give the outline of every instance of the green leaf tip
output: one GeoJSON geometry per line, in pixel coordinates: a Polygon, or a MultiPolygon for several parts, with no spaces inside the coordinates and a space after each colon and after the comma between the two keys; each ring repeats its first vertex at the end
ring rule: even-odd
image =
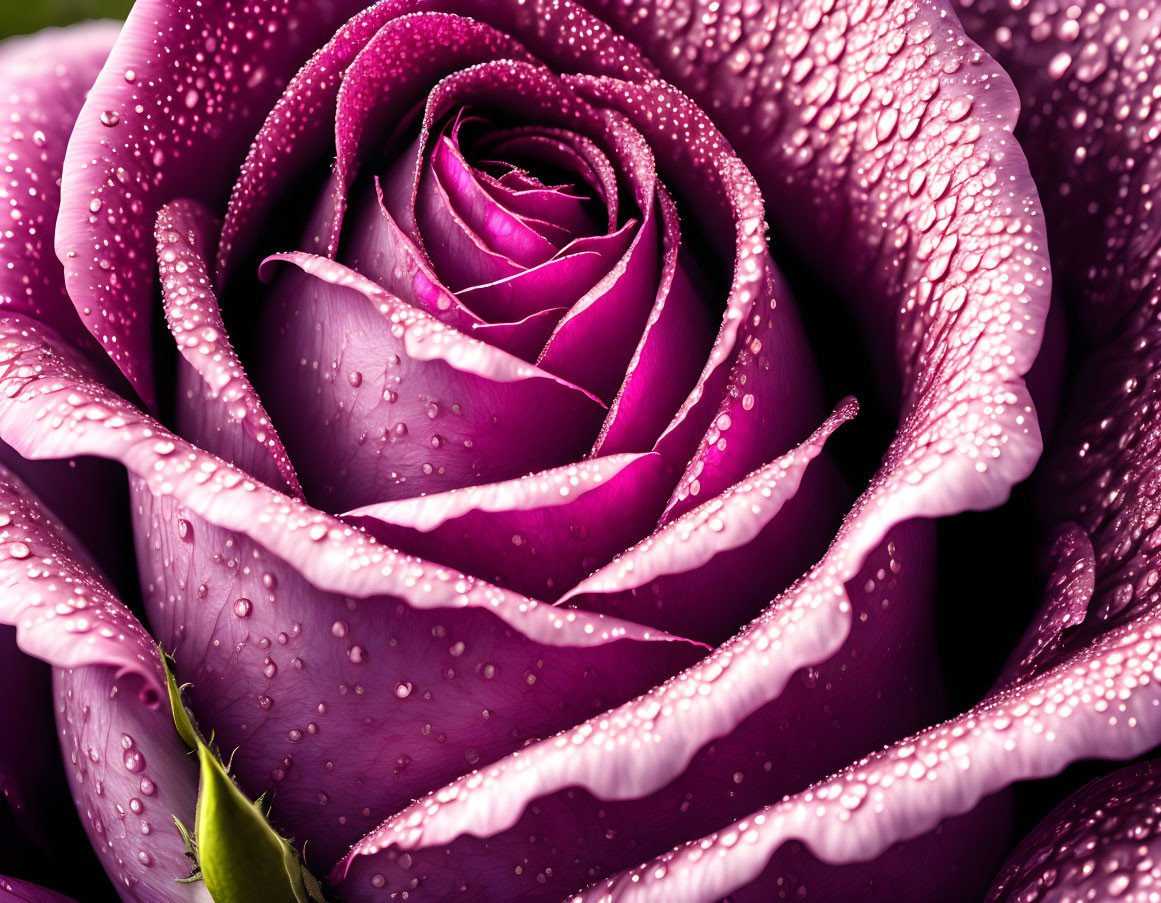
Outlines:
{"type": "Polygon", "coordinates": [[[196,820],[197,855],[202,877],[215,903],[325,903],[317,881],[307,873],[291,845],[272,828],[257,805],[246,797],[229,776],[221,762],[206,744],[198,742],[201,777],[196,820]]]}

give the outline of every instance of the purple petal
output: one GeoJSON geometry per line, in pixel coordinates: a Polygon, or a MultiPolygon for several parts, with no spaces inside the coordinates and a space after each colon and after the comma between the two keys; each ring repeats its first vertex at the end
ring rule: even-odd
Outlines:
{"type": "MultiPolygon", "coordinates": [[[[924,521],[897,528],[849,584],[854,625],[841,649],[822,664],[802,670],[784,686],[774,670],[802,651],[792,629],[749,636],[764,656],[732,641],[691,671],[627,705],[520,751],[441,790],[398,814],[358,844],[332,876],[351,900],[373,899],[378,875],[399,891],[416,875],[424,878],[423,893],[435,900],[462,884],[495,899],[556,900],[602,873],[630,866],[667,845],[732,822],[761,801],[773,801],[849,761],[850,757],[915,727],[935,714],[927,596],[930,591],[931,529],[924,521]],[[721,706],[735,705],[738,680],[751,692],[773,679],[777,699],[764,705],[759,700],[733,723],[685,747],[686,732],[700,734],[721,706]],[[519,860],[522,871],[496,870],[495,861],[519,860]]],[[[801,623],[801,616],[786,611],[784,624],[801,623]]]]}
{"type": "Polygon", "coordinates": [[[81,319],[145,399],[153,397],[150,326],[153,292],[152,224],[159,206],[176,197],[189,197],[213,207],[224,201],[248,145],[286,80],[337,25],[363,5],[362,0],[340,0],[323,8],[308,0],[178,8],[163,0],[144,0],[134,5],[117,43],[78,115],[64,164],[56,250],[65,268],[66,285],[81,319]]]}
{"type": "Polygon", "coordinates": [[[1009,664],[1000,679],[1001,683],[1027,676],[1043,669],[1069,652],[1070,636],[1084,623],[1093,596],[1096,566],[1091,540],[1081,528],[1074,524],[1068,524],[1059,529],[1049,553],[1051,570],[1042,605],[1009,658],[1009,664]]]}
{"type": "Polygon", "coordinates": [[[0,876],[0,902],[5,903],[74,903],[73,899],[40,886],[16,879],[0,876]]]}
{"type": "Polygon", "coordinates": [[[987,897],[989,903],[1035,903],[1050,900],[1066,903],[1104,899],[1147,900],[1155,891],[1157,879],[1154,864],[1160,851],[1156,813],[1161,793],[1160,762],[1155,759],[1116,771],[1083,787],[1057,806],[1012,853],[987,897]]]}
{"type": "Polygon", "coordinates": [[[178,431],[203,448],[227,460],[271,486],[301,497],[302,492],[290,460],[230,343],[209,281],[207,250],[216,225],[204,207],[192,201],[174,201],[161,209],[156,226],[157,253],[166,320],[182,358],[178,368],[178,431]]]}
{"type": "Polygon", "coordinates": [[[60,177],[66,142],[85,97],[114,43],[120,26],[102,22],[61,30],[45,31],[30,38],[11,39],[0,45],[0,148],[6,161],[9,227],[0,234],[0,307],[26,314],[53,326],[70,343],[88,352],[96,350],[64,289],[64,274],[50,247],[60,201],[60,177]]]}
{"type": "Polygon", "coordinates": [[[339,509],[512,477],[579,459],[592,443],[605,410],[590,394],[501,350],[452,330],[428,315],[399,301],[369,280],[332,261],[303,254],[275,255],[298,267],[274,289],[277,300],[269,313],[270,328],[280,339],[262,361],[264,379],[279,390],[266,395],[310,496],[327,507],[339,509]]]}
{"type": "Polygon", "coordinates": [[[531,362],[537,357],[565,308],[540,310],[517,322],[487,322],[440,283],[424,254],[403,231],[384,205],[381,187],[377,178],[375,197],[363,197],[349,214],[347,236],[337,259],[357,272],[376,281],[401,300],[429,314],[450,327],[531,362]]]}
{"type": "Polygon", "coordinates": [[[892,459],[918,458],[907,446],[925,446],[924,474],[913,487],[900,481],[896,498],[907,507],[923,495],[917,514],[934,515],[993,506],[1006,498],[1010,486],[1029,473],[1041,447],[1022,377],[1038,349],[1049,295],[1042,214],[1023,157],[1010,150],[1018,100],[1001,70],[964,43],[958,23],[938,4],[908,4],[904,15],[884,4],[763,4],[759,10],[668,11],[640,20],[630,5],[590,0],[615,31],[638,43],[666,77],[716,116],[735,148],[758,178],[777,229],[798,244],[797,251],[835,279],[864,321],[876,348],[893,349],[904,407],[892,459]],[[698,55],[673,55],[673,46],[689,46],[691,26],[697,33],[698,55]],[[833,260],[847,263],[834,274],[833,260]],[[997,441],[980,444],[990,432],[997,441]]]}
{"type": "MultiPolygon", "coordinates": [[[[335,174],[337,179],[333,221],[327,253],[334,254],[347,194],[359,166],[360,149],[375,143],[381,132],[395,127],[443,76],[474,64],[497,59],[529,59],[518,42],[478,20],[441,13],[417,13],[387,23],[359,54],[344,75],[339,94],[335,128],[336,150],[335,174]]],[[[410,218],[400,222],[409,232],[410,218]]]]}
{"type": "Polygon", "coordinates": [[[253,140],[231,194],[218,246],[216,275],[219,289],[239,259],[260,237],[262,221],[276,201],[312,163],[327,155],[333,142],[333,135],[326,129],[303,126],[333,119],[343,73],[356,56],[385,23],[414,5],[414,0],[380,0],[359,13],[337,30],[327,43],[316,51],[283,90],[253,140]]]}
{"type": "MultiPolygon", "coordinates": [[[[460,300],[486,319],[499,322],[529,316],[550,304],[556,309],[566,310],[613,268],[628,250],[630,243],[639,232],[638,222],[631,220],[612,234],[578,239],[570,244],[562,254],[540,265],[488,284],[472,285],[457,293],[460,300]]],[[[610,362],[610,370],[616,365],[610,362]]]]}
{"type": "Polygon", "coordinates": [[[202,888],[174,883],[189,873],[184,844],[171,819],[173,813],[192,824],[198,775],[176,733],[164,694],[164,679],[153,641],[97,574],[74,558],[61,530],[47,516],[26,488],[5,470],[0,473],[0,506],[4,511],[3,545],[0,549],[0,582],[5,587],[0,622],[16,625],[20,649],[53,665],[57,724],[69,774],[69,785],[94,850],[125,901],[204,900],[202,888]]]}
{"type": "Polygon", "coordinates": [[[445,134],[435,142],[431,152],[429,168],[425,175],[445,191],[451,207],[473,235],[478,237],[484,246],[501,254],[525,267],[533,267],[545,262],[556,254],[558,247],[536,231],[521,218],[498,202],[480,183],[462,154],[456,135],[456,129],[451,136],[445,134]]]}
{"type": "Polygon", "coordinates": [[[660,457],[653,454],[627,454],[592,459],[513,480],[454,490],[443,493],[367,506],[347,514],[386,545],[441,563],[542,600],[553,601],[561,592],[653,529],[672,481],[665,478],[660,457]]]}
{"type": "Polygon", "coordinates": [[[824,550],[833,524],[812,525],[808,511],[822,507],[817,497],[809,499],[809,508],[790,511],[790,521],[777,519],[781,511],[797,494],[809,464],[822,452],[824,443],[838,426],[855,415],[858,406],[849,398],[805,443],[676,520],[671,521],[566,592],[559,603],[612,614],[709,642],[722,642],[763,608],[771,596],[783,589],[824,550]],[[803,542],[812,559],[794,553],[796,540],[801,542],[804,532],[812,532],[821,544],[813,548],[803,542]]]}
{"type": "Polygon", "coordinates": [[[1155,713],[1161,699],[1156,673],[1161,622],[1154,612],[1114,630],[1071,659],[1038,676],[993,696],[967,713],[856,762],[834,776],[707,837],[689,843],[591,889],[576,900],[664,900],[671,903],[719,898],[759,877],[773,853],[787,841],[799,840],[823,861],[838,864],[873,859],[895,842],[925,834],[944,818],[971,810],[983,797],[1017,780],[1054,774],[1070,762],[1085,757],[1127,758],[1141,753],[1161,740],[1161,725],[1155,713]]]}
{"type": "Polygon", "coordinates": [[[132,472],[138,516],[138,550],[148,608],[164,642],[175,645],[180,669],[194,681],[193,704],[204,725],[213,725],[223,746],[240,745],[234,764],[251,793],[278,786],[276,819],[325,858],[337,855],[370,826],[421,790],[513,749],[523,737],[556,730],[673,672],[699,654],[696,647],[631,624],[580,612],[565,613],[420,560],[393,553],[362,533],[246,477],[244,473],[184,442],[102,386],[85,381],[43,345],[10,329],[4,348],[9,362],[0,384],[11,401],[0,410],[0,432],[31,457],[87,453],[116,457],[132,472]],[[382,747],[366,748],[367,718],[381,725],[382,747]]]}

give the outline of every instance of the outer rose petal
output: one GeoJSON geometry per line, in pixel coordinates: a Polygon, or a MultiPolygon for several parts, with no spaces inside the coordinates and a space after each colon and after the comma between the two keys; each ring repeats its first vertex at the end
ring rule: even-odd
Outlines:
{"type": "Polygon", "coordinates": [[[86,382],[49,349],[8,323],[3,382],[12,403],[0,409],[0,432],[31,456],[89,452],[118,458],[131,470],[138,500],[138,546],[148,608],[165,641],[175,646],[179,665],[194,679],[194,707],[225,745],[240,744],[234,764],[251,791],[278,786],[275,818],[324,857],[336,856],[368,826],[415,793],[515,746],[522,733],[553,731],[612,699],[624,699],[691,660],[697,648],[633,624],[580,612],[560,611],[385,548],[362,533],[269,488],[176,437],[102,386],[86,382]],[[384,748],[365,750],[366,719],[385,719],[384,748]],[[456,636],[469,623],[471,635],[456,636]]]}
{"type": "Polygon", "coordinates": [[[54,326],[67,341],[87,351],[95,350],[66,293],[62,269],[52,253],[51,240],[60,201],[60,181],[65,146],[86,93],[106,59],[120,28],[115,22],[101,22],[60,30],[49,30],[32,37],[6,40],[0,47],[0,148],[7,162],[5,194],[12,224],[0,235],[0,309],[23,313],[54,326]]]}
{"type": "Polygon", "coordinates": [[[1155,863],[1161,852],[1161,841],[1158,836],[1157,809],[1161,792],[1161,763],[1156,759],[1122,769],[1083,787],[1055,808],[1010,856],[987,897],[989,903],[1039,903],[1050,899],[1056,903],[1073,903],[1097,899],[1149,900],[1161,878],[1155,863]]]}
{"type": "Polygon", "coordinates": [[[832,863],[858,862],[876,857],[894,842],[923,834],[947,816],[969,811],[985,796],[1016,780],[1053,775],[1074,759],[1086,757],[1129,758],[1161,741],[1161,721],[1155,713],[1161,704],[1161,618],[1155,611],[1107,633],[1085,650],[1043,674],[1002,691],[963,715],[857,762],[835,776],[731,826],[590,889],[575,900],[628,901],[663,900],[669,903],[715,899],[759,876],[773,852],[790,839],[802,840],[819,858],[832,863]]]}
{"type": "MultiPolygon", "coordinates": [[[[23,313],[54,326],[62,344],[70,343],[94,359],[104,357],[77,317],[64,289],[63,271],[50,246],[60,197],[59,180],[67,140],[76,116],[120,29],[115,23],[91,23],[64,30],[49,30],[32,37],[9,39],[0,44],[0,149],[6,162],[4,196],[9,225],[0,233],[0,310],[23,313]]],[[[0,723],[20,726],[0,732],[0,786],[24,837],[4,836],[2,860],[27,875],[29,843],[46,849],[49,835],[59,856],[70,850],[72,838],[60,829],[60,816],[71,819],[71,802],[59,777],[59,760],[50,706],[50,669],[17,651],[14,628],[0,629],[0,685],[20,691],[4,693],[0,701],[0,723]]],[[[90,462],[30,464],[6,446],[0,447],[0,462],[29,479],[35,491],[56,501],[86,499],[69,510],[70,525],[92,543],[90,549],[108,568],[121,550],[108,523],[118,510],[109,503],[118,488],[118,476],[103,466],[94,471],[90,462]]]]}
{"type": "Polygon", "coordinates": [[[5,586],[0,622],[16,624],[21,649],[54,665],[57,723],[70,777],[69,785],[93,846],[124,901],[207,901],[204,888],[174,882],[189,873],[184,844],[171,819],[173,814],[192,825],[198,774],[175,730],[165,697],[159,657],[150,637],[92,570],[74,559],[61,530],[50,520],[27,489],[6,471],[0,471],[0,506],[3,510],[3,545],[0,549],[0,580],[5,586]]]}
{"type": "Polygon", "coordinates": [[[117,44],[78,116],[65,162],[56,249],[65,267],[67,287],[81,319],[142,395],[151,400],[150,316],[154,265],[149,253],[153,217],[160,205],[175,197],[191,197],[213,206],[223,201],[252,136],[287,79],[342,21],[364,5],[363,0],[261,0],[243,5],[215,5],[144,0],[134,5],[117,44]]]}
{"type": "Polygon", "coordinates": [[[895,530],[849,585],[854,626],[842,648],[814,667],[803,668],[783,686],[778,669],[801,654],[808,640],[791,626],[798,619],[807,635],[817,633],[807,614],[787,612],[779,631],[767,612],[760,634],[726,644],[722,652],[646,695],[464,777],[404,810],[357,844],[332,877],[352,900],[375,899],[376,875],[384,875],[386,889],[403,890],[416,877],[422,878],[424,899],[442,899],[463,883],[495,899],[552,900],[679,840],[725,824],[750,810],[756,800],[773,800],[935,715],[938,691],[927,678],[934,663],[930,645],[931,528],[927,522],[914,521],[895,530]],[[680,732],[701,738],[719,706],[736,706],[735,679],[777,698],[749,711],[726,729],[719,726],[737,713],[723,713],[713,740],[696,749],[680,732]],[[519,864],[521,869],[497,868],[497,862],[519,864]],[[762,647],[765,657],[760,663],[753,646],[762,647]]]}
{"type": "Polygon", "coordinates": [[[71,898],[42,887],[20,880],[0,876],[0,903],[76,903],[71,898]]]}

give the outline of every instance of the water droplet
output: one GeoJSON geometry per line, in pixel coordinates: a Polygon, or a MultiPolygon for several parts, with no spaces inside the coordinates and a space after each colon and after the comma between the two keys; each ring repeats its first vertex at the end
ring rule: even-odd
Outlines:
{"type": "Polygon", "coordinates": [[[262,694],[257,696],[257,705],[263,710],[269,710],[273,704],[272,698],[267,695],[262,694]]]}
{"type": "Polygon", "coordinates": [[[139,774],[145,769],[146,763],[143,755],[137,749],[129,749],[124,752],[123,759],[124,766],[129,773],[139,774]]]}
{"type": "Polygon", "coordinates": [[[100,118],[102,125],[111,128],[117,126],[120,121],[120,116],[115,110],[106,110],[101,113],[100,118]]]}
{"type": "Polygon", "coordinates": [[[14,541],[7,544],[5,549],[9,558],[21,560],[26,559],[31,556],[31,551],[28,545],[21,541],[14,541]]]}
{"type": "Polygon", "coordinates": [[[366,654],[364,648],[356,644],[351,646],[348,650],[348,659],[354,664],[359,664],[364,662],[366,654]]]}
{"type": "Polygon", "coordinates": [[[332,635],[339,638],[343,638],[347,635],[349,628],[347,622],[341,620],[337,620],[333,622],[331,629],[332,635]]]}
{"type": "Polygon", "coordinates": [[[361,372],[357,371],[351,371],[348,375],[348,383],[354,388],[360,387],[363,381],[363,376],[361,372]]]}
{"type": "Polygon", "coordinates": [[[399,699],[407,698],[411,693],[413,689],[412,683],[407,681],[400,681],[395,686],[395,694],[399,699]]]}
{"type": "Polygon", "coordinates": [[[190,522],[183,518],[177,520],[177,529],[179,538],[184,541],[192,541],[193,528],[190,522]]]}
{"type": "Polygon", "coordinates": [[[233,611],[236,617],[243,619],[249,617],[252,611],[252,604],[249,599],[242,597],[236,600],[233,605],[233,611]]]}

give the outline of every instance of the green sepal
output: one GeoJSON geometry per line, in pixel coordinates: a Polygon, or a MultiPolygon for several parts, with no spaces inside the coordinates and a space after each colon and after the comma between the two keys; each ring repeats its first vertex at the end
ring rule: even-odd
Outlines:
{"type": "Polygon", "coordinates": [[[304,877],[305,870],[290,843],[275,832],[258,807],[246,797],[229,776],[218,758],[204,742],[198,742],[198,751],[201,773],[195,830],[198,860],[203,880],[215,903],[326,903],[314,878],[308,883],[304,877]]]}
{"type": "Polygon", "coordinates": [[[198,864],[196,843],[189,831],[183,823],[175,814],[172,818],[185,846],[185,856],[191,863],[191,872],[187,877],[175,879],[179,883],[194,883],[202,881],[202,876],[198,864]]]}
{"type": "Polygon", "coordinates": [[[182,700],[181,692],[182,688],[177,683],[175,675],[175,661],[159,644],[158,648],[165,673],[169,700],[176,729],[182,740],[192,749],[196,748],[199,744],[199,733],[191,720],[182,700]]]}

